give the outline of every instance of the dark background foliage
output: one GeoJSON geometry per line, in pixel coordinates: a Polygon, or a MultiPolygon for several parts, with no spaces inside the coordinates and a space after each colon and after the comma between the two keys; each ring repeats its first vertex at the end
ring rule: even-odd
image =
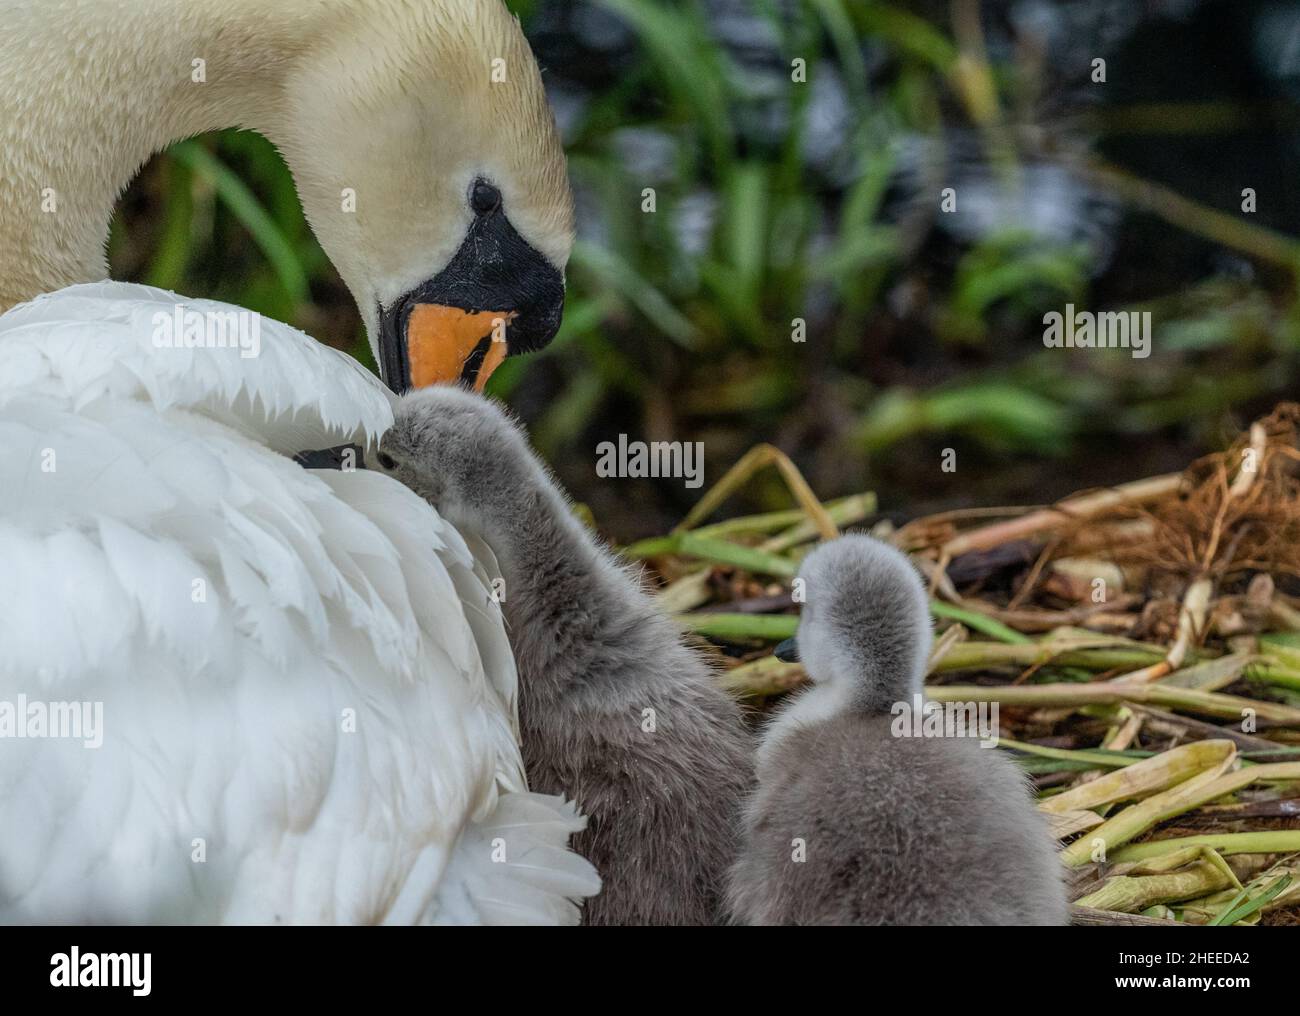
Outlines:
{"type": "MultiPolygon", "coordinates": [[[[536,444],[605,528],[621,540],[667,529],[698,495],[675,481],[595,481],[596,443],[624,432],[632,439],[704,441],[708,483],[758,440],[790,451],[823,498],[872,486],[889,512],[903,517],[945,506],[1045,501],[1081,488],[1177,468],[1295,389],[1300,369],[1300,241],[1300,5],[1280,0],[1018,0],[1014,2],[824,0],[513,0],[539,58],[568,149],[580,220],[563,332],[545,353],[507,362],[490,386],[527,418],[536,444]],[[1152,312],[1154,354],[1043,348],[1043,313],[1076,307],[1152,312]],[[944,448],[956,450],[956,472],[939,469],[944,448]],[[940,193],[954,188],[957,210],[941,212],[940,193]],[[793,60],[806,60],[807,82],[791,81],[793,60]],[[642,212],[644,188],[655,189],[656,212],[642,212]],[[1257,211],[1243,212],[1243,188],[1255,190],[1257,211]],[[806,342],[791,341],[794,319],[806,322],[806,342]],[[1105,60],[1105,82],[1094,81],[1094,60],[1105,60]]],[[[355,307],[310,233],[280,156],[259,136],[232,131],[183,143],[152,161],[122,201],[109,244],[114,276],[237,302],[293,323],[369,362],[355,307]]],[[[775,483],[749,489],[748,510],[788,504],[775,483]]]]}

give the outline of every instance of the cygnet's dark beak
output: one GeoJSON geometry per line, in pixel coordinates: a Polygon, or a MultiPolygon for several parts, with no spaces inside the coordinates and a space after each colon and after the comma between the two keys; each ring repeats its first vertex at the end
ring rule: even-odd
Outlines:
{"type": "Polygon", "coordinates": [[[797,642],[797,637],[790,637],[779,644],[775,649],[774,654],[779,660],[789,663],[795,663],[800,662],[798,647],[797,642]]]}

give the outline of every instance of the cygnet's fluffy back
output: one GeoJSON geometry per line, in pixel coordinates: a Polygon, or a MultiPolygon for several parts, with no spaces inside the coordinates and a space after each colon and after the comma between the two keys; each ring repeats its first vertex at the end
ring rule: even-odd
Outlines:
{"type": "Polygon", "coordinates": [[[1034,808],[1026,781],[1014,763],[972,737],[894,737],[892,709],[897,702],[912,708],[921,689],[931,637],[927,600],[917,572],[903,553],[865,536],[851,536],[826,544],[807,557],[800,573],[807,594],[796,643],[813,685],[786,704],[766,729],[759,753],[758,786],[747,807],[743,848],[729,879],[732,920],[755,924],[1064,924],[1069,914],[1062,873],[1046,823],[1034,808]]]}

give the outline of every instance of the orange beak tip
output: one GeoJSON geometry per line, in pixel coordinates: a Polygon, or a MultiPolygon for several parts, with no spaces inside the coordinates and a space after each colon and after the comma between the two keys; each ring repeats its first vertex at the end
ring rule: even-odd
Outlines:
{"type": "Polygon", "coordinates": [[[515,312],[489,311],[468,312],[460,308],[437,304],[416,304],[411,310],[407,323],[406,334],[411,383],[414,388],[471,380],[474,390],[481,392],[490,376],[505,358],[507,352],[506,329],[515,312]],[[465,377],[468,367],[475,367],[472,377],[465,377]],[[476,366],[472,362],[477,353],[480,359],[476,366]]]}

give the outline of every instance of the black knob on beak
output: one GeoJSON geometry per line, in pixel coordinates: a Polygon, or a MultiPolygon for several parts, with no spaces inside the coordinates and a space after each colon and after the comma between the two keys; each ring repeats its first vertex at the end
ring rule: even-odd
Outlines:
{"type": "Polygon", "coordinates": [[[385,308],[380,306],[380,369],[384,382],[397,393],[431,384],[462,382],[481,390],[492,370],[507,356],[542,349],[557,334],[563,314],[564,282],[561,271],[517,233],[501,206],[499,192],[482,182],[475,186],[471,201],[476,214],[461,246],[443,270],[385,308]]]}

